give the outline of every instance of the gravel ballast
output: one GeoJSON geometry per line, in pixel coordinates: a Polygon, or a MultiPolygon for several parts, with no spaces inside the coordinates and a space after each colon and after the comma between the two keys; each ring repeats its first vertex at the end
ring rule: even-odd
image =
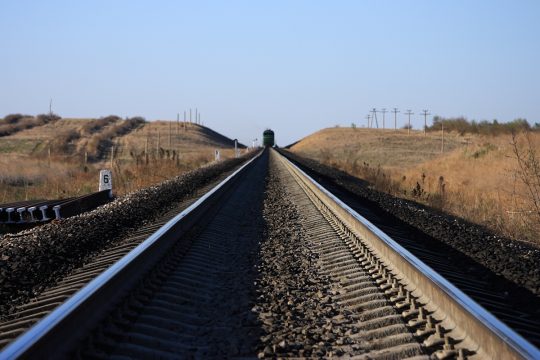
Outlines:
{"type": "Polygon", "coordinates": [[[129,231],[155,219],[162,213],[197,189],[217,178],[225,172],[230,171],[245,161],[251,154],[240,158],[227,160],[209,165],[163,182],[157,185],[142,189],[121,197],[90,212],[15,234],[6,234],[0,238],[0,317],[8,314],[15,305],[27,301],[44,289],[78,266],[82,265],[89,256],[107,246],[121,240],[129,231]]]}
{"type": "Polygon", "coordinates": [[[372,205],[423,232],[434,240],[444,243],[475,260],[475,261],[519,286],[523,287],[540,296],[540,249],[534,245],[506,238],[489,231],[481,226],[473,224],[454,216],[435,210],[414,202],[398,198],[391,195],[374,190],[368,184],[341,171],[289,152],[285,152],[287,156],[309,170],[333,182],[362,199],[366,200],[372,205]]]}
{"type": "Polygon", "coordinates": [[[258,314],[265,334],[261,339],[261,344],[258,353],[258,358],[266,358],[278,356],[321,356],[332,350],[318,344],[325,332],[318,323],[325,323],[325,319],[330,319],[335,315],[330,307],[326,307],[323,294],[316,296],[320,288],[328,288],[328,280],[318,275],[315,264],[317,260],[307,247],[304,240],[305,236],[300,223],[299,215],[294,206],[285,196],[283,189],[276,174],[270,171],[263,214],[266,222],[266,239],[261,246],[260,278],[258,283],[259,293],[255,310],[258,314]]]}
{"type": "Polygon", "coordinates": [[[339,251],[342,240],[315,207],[277,158],[272,153],[263,214],[266,224],[265,239],[262,243],[257,287],[258,295],[254,309],[260,320],[263,332],[257,354],[259,358],[319,358],[364,356],[368,358],[402,358],[423,354],[421,350],[399,317],[384,299],[367,275],[356,262],[351,254],[334,256],[339,251]],[[390,329],[387,322],[388,318],[397,319],[390,329]],[[358,292],[369,295],[358,297],[358,292]],[[341,300],[345,295],[349,300],[341,300]]]}

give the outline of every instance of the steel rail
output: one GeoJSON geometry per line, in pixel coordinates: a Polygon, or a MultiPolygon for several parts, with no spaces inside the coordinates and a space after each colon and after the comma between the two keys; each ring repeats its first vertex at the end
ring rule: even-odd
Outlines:
{"type": "Polygon", "coordinates": [[[155,232],[135,248],[93,280],[9,345],[0,354],[0,360],[7,359],[32,358],[61,358],[66,357],[72,343],[79,341],[82,334],[88,332],[101,318],[100,314],[106,313],[108,309],[112,309],[114,305],[133,284],[171,247],[173,242],[195,224],[209,208],[213,206],[238,178],[241,173],[256,160],[261,156],[260,152],[191,205],[173,218],[155,232]]]}
{"type": "Polygon", "coordinates": [[[430,310],[439,315],[447,328],[452,328],[462,335],[462,340],[467,342],[468,346],[474,346],[475,355],[481,358],[500,359],[540,359],[540,350],[526,340],[486,310],[390,237],[327,190],[283,155],[279,154],[280,158],[296,177],[300,181],[321,201],[360,239],[364,240],[371,249],[384,260],[385,264],[409,286],[418,298],[422,299],[430,310]]]}

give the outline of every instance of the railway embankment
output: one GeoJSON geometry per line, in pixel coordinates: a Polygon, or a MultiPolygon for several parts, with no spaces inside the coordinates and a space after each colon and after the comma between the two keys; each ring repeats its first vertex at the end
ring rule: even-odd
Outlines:
{"type": "Polygon", "coordinates": [[[191,196],[208,183],[216,181],[245,161],[251,154],[240,158],[227,160],[209,165],[163,182],[157,185],[142,189],[121,197],[112,202],[87,213],[14,234],[7,234],[0,237],[0,317],[13,311],[17,304],[25,302],[39,294],[42,290],[54,284],[67,274],[83,264],[94,255],[108,247],[113,246],[140,226],[150,223],[174,205],[191,196]]]}

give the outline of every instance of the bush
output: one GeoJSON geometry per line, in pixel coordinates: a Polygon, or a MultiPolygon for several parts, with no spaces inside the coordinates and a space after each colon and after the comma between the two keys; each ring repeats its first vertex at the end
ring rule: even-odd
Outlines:
{"type": "Polygon", "coordinates": [[[474,120],[470,121],[463,117],[453,118],[444,118],[436,115],[433,120],[433,125],[426,127],[427,131],[440,131],[443,126],[445,131],[455,131],[462,135],[466,133],[488,135],[510,134],[515,132],[531,130],[536,128],[532,128],[526,119],[519,118],[507,123],[499,123],[496,119],[491,122],[485,120],[478,122],[474,120]]]}
{"type": "Polygon", "coordinates": [[[10,114],[4,117],[0,123],[1,124],[13,124],[17,123],[23,118],[28,118],[32,116],[27,115],[23,115],[18,113],[16,114],[10,114]]]}
{"type": "Polygon", "coordinates": [[[112,139],[116,137],[124,135],[130,132],[146,122],[144,118],[140,117],[132,117],[134,118],[129,118],[112,126],[108,127],[101,132],[93,135],[88,142],[88,150],[91,156],[95,159],[103,157],[106,152],[113,144],[112,139]]]}
{"type": "Polygon", "coordinates": [[[54,122],[61,119],[61,117],[53,113],[48,113],[50,114],[40,114],[36,117],[38,122],[42,124],[46,124],[52,122],[54,122]]]}
{"type": "Polygon", "coordinates": [[[32,117],[27,115],[15,114],[7,115],[0,124],[0,136],[7,136],[23,130],[32,128],[37,126],[41,126],[55,121],[61,118],[55,114],[41,114],[36,117],[32,117]]]}
{"type": "Polygon", "coordinates": [[[85,135],[89,135],[94,133],[100,130],[104,127],[112,123],[114,123],[119,121],[122,119],[118,116],[114,115],[109,115],[109,116],[101,118],[96,120],[88,121],[82,128],[82,134],[85,135]]]}
{"type": "Polygon", "coordinates": [[[519,209],[519,213],[523,215],[523,220],[527,227],[537,233],[540,231],[540,154],[538,154],[536,147],[531,139],[529,132],[523,132],[519,135],[513,132],[511,144],[514,156],[518,165],[515,174],[516,178],[521,182],[525,191],[521,196],[524,200],[523,208],[519,209]]]}

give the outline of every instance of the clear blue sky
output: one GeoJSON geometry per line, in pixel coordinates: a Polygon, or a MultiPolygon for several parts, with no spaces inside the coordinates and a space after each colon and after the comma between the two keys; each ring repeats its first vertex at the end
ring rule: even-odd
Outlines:
{"type": "MultiPolygon", "coordinates": [[[[370,107],[412,109],[417,115],[422,108],[442,116],[466,116],[470,119],[497,119],[506,121],[521,117],[540,122],[540,1],[179,1],[0,1],[0,116],[17,112],[35,114],[48,111],[49,99],[53,97],[53,110],[64,117],[97,117],[112,114],[123,116],[141,115],[149,119],[175,119],[178,111],[199,107],[204,124],[247,144],[267,127],[274,129],[279,144],[285,145],[321,128],[354,123],[362,126],[370,107]]],[[[419,128],[424,120],[414,114],[414,126],[419,128]]],[[[400,114],[398,120],[403,124],[406,116],[400,114]]]]}

